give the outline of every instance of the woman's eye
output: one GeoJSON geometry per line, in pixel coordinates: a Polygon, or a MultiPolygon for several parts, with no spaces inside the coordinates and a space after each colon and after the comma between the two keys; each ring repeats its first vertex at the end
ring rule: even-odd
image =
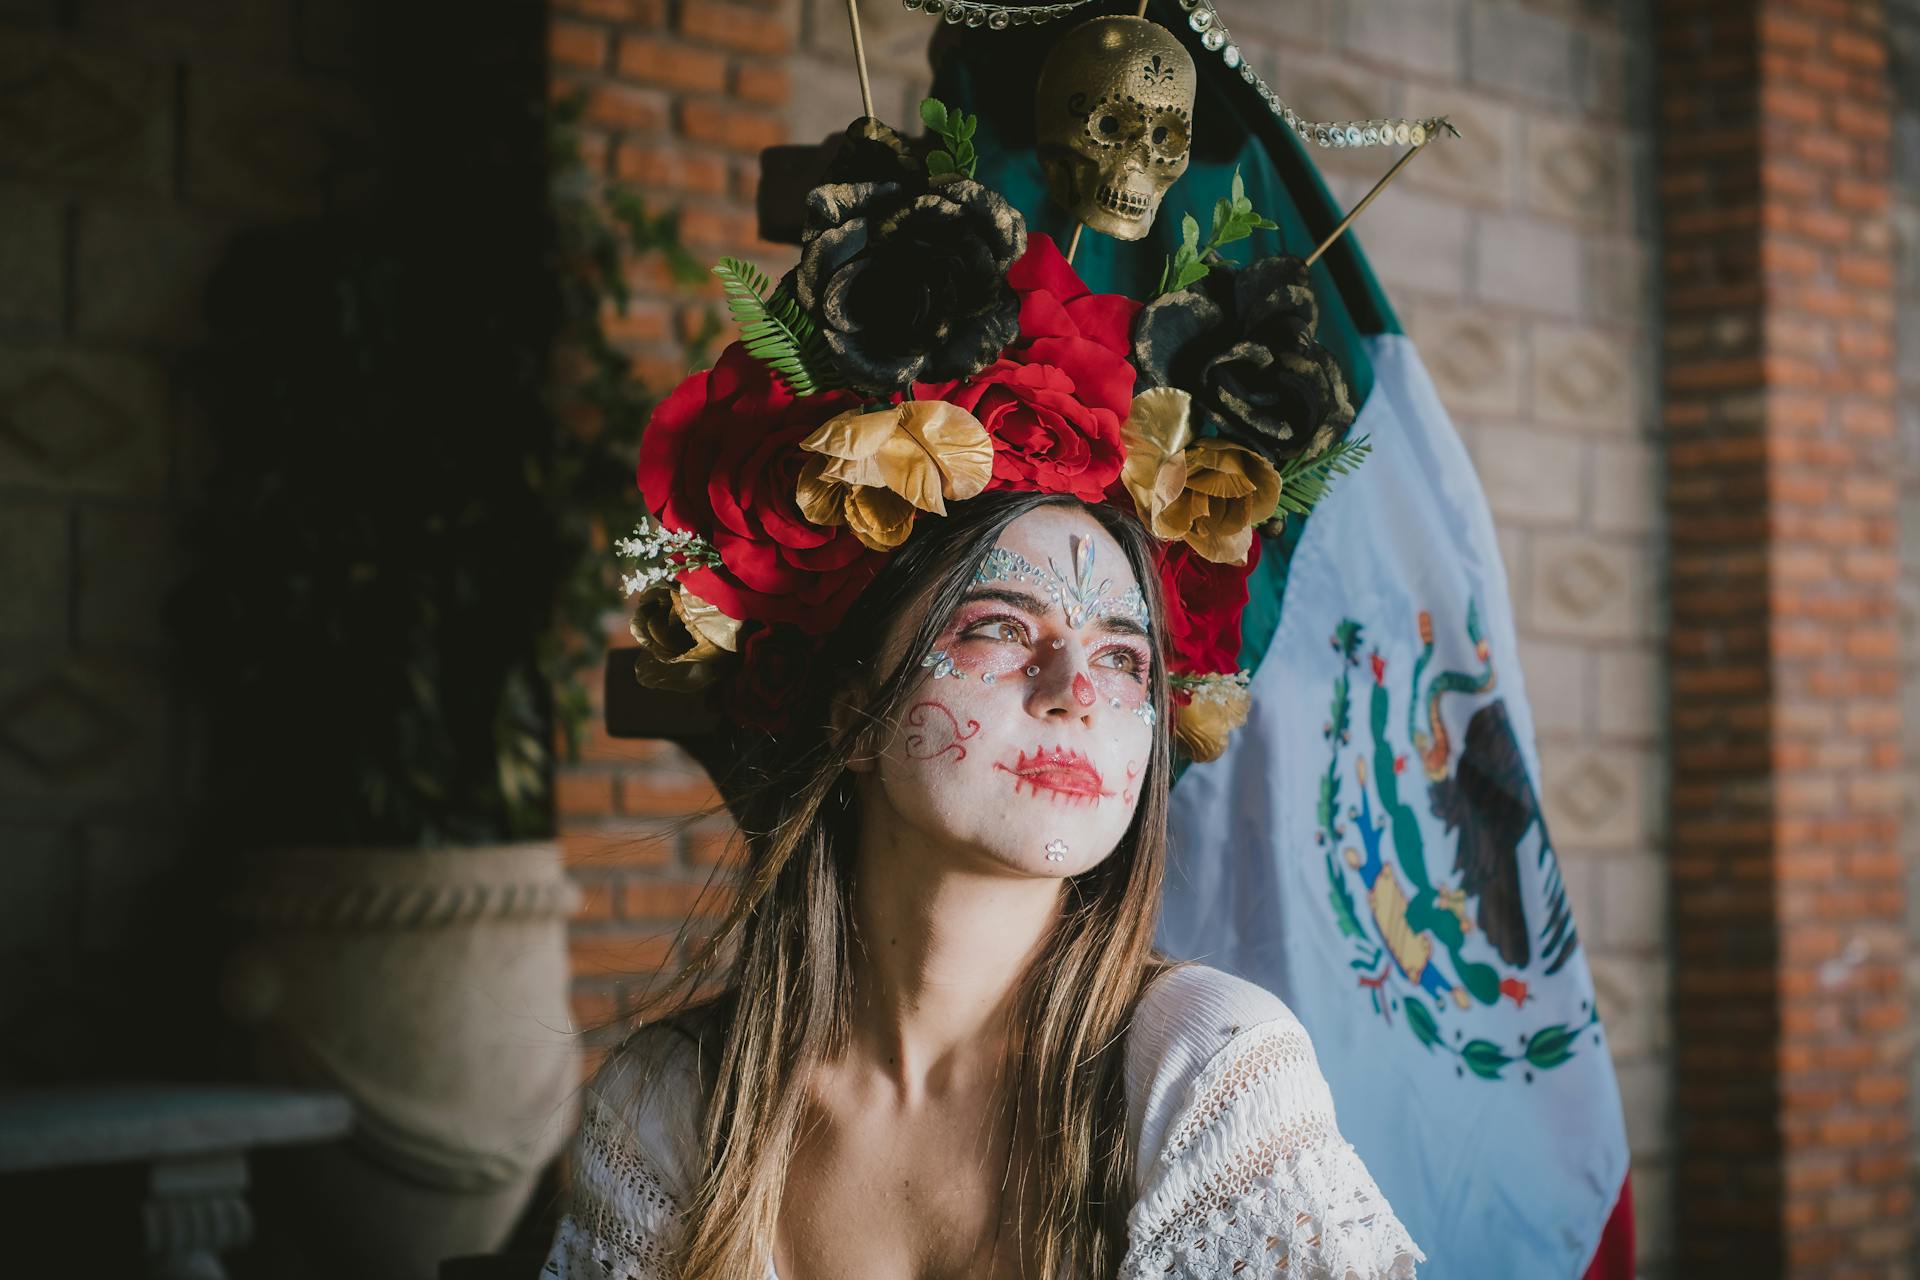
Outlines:
{"type": "Polygon", "coordinates": [[[1025,638],[1025,630],[1020,624],[1006,620],[989,619],[975,624],[964,633],[965,638],[982,638],[997,641],[1015,643],[1023,642],[1025,638]]]}
{"type": "Polygon", "coordinates": [[[1095,660],[1122,672],[1134,675],[1140,674],[1142,666],[1139,656],[1131,649],[1113,649],[1102,654],[1095,660]]]}

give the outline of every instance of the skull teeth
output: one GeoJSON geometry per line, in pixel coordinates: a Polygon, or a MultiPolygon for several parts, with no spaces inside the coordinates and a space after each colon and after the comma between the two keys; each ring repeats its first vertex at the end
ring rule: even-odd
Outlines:
{"type": "Polygon", "coordinates": [[[1150,206],[1150,198],[1110,186],[1102,186],[1097,193],[1098,202],[1110,211],[1130,217],[1137,217],[1146,214],[1150,206]]]}

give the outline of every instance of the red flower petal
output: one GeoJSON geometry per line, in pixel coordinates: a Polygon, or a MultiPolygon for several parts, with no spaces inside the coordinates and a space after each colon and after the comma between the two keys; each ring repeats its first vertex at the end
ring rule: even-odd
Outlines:
{"type": "Polygon", "coordinates": [[[1015,290],[1023,293],[1036,290],[1051,293],[1064,303],[1088,295],[1089,289],[1066,260],[1048,234],[1029,232],[1026,253],[1014,262],[1008,274],[1008,282],[1015,290]]]}

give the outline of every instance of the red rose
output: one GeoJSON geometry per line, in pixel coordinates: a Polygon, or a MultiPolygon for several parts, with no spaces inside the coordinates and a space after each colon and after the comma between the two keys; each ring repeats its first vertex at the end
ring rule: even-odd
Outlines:
{"type": "Polygon", "coordinates": [[[1156,560],[1164,594],[1167,629],[1166,645],[1171,671],[1177,674],[1231,673],[1239,670],[1238,656],[1242,645],[1241,618],[1248,599],[1247,579],[1259,561],[1261,538],[1254,537],[1245,565],[1212,562],[1181,541],[1161,545],[1156,560]]]}
{"type": "Polygon", "coordinates": [[[819,654],[822,641],[787,627],[758,626],[744,633],[739,648],[740,663],[723,690],[723,710],[733,721],[780,734],[792,728],[792,719],[798,697],[819,654]]]}
{"type": "Polygon", "coordinates": [[[988,487],[1065,492],[1096,503],[1117,480],[1125,457],[1120,428],[1131,406],[1136,371],[1129,362],[1132,321],[1141,304],[1123,296],[1091,293],[1046,234],[1030,234],[1026,251],[1006,277],[1020,299],[1020,336],[994,364],[966,381],[914,385],[915,398],[947,400],[971,411],[985,426],[994,445],[994,475],[988,487]]]}
{"type": "Polygon", "coordinates": [[[832,415],[859,406],[859,398],[847,393],[823,393],[797,399],[737,342],[726,349],[714,369],[688,377],[656,408],[643,435],[637,478],[647,506],[667,528],[698,533],[720,554],[722,565],[685,572],[681,579],[688,590],[738,620],[793,623],[812,635],[831,631],[885,559],[864,547],[848,526],[815,526],[796,507],[797,474],[808,457],[797,444],[832,415]]]}

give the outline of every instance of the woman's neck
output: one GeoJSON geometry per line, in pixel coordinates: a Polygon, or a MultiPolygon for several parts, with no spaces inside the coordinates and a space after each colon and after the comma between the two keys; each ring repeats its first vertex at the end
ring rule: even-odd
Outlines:
{"type": "Polygon", "coordinates": [[[855,875],[854,1009],[851,1050],[898,1089],[899,1100],[909,1103],[976,1085],[983,1076],[997,1076],[1006,1056],[1019,983],[1043,946],[1059,912],[1061,881],[1018,876],[959,850],[935,849],[886,805],[887,816],[866,812],[855,875]]]}

